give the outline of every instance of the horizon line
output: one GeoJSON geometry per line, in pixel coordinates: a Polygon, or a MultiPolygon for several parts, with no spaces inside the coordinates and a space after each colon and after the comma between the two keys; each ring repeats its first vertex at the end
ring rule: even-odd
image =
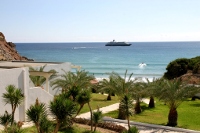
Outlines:
{"type": "MultiPolygon", "coordinates": [[[[96,41],[98,42],[92,41],[81,41],[83,42],[79,41],[75,42],[77,41],[72,41],[66,42],[68,41],[64,42],[55,42],[51,41],[53,42],[12,42],[15,43],[106,43],[108,42],[100,41],[96,41]]],[[[121,42],[125,42],[140,43],[149,43],[147,42],[152,43],[157,43],[162,42],[160,43],[167,42],[200,42],[200,40],[198,41],[118,41],[121,42]]]]}

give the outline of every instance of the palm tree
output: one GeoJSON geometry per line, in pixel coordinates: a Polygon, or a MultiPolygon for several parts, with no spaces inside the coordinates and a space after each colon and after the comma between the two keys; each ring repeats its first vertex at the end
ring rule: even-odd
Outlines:
{"type": "Polygon", "coordinates": [[[136,101],[135,106],[135,113],[138,114],[142,112],[141,106],[140,105],[140,101],[142,98],[147,96],[147,89],[148,85],[147,87],[148,84],[144,82],[136,82],[138,83],[134,83],[133,88],[134,88],[132,92],[131,90],[131,93],[133,97],[136,101]]]}
{"type": "Polygon", "coordinates": [[[160,100],[164,101],[169,108],[168,121],[167,125],[170,126],[176,126],[177,124],[178,114],[177,109],[181,103],[189,97],[190,97],[199,91],[199,89],[195,87],[191,86],[186,85],[188,84],[184,84],[179,80],[175,80],[171,81],[167,80],[162,80],[162,82],[157,84],[161,85],[157,88],[158,96],[160,100]]]}
{"type": "Polygon", "coordinates": [[[76,116],[77,116],[82,108],[85,104],[89,104],[88,105],[90,111],[91,119],[91,131],[93,131],[93,114],[92,116],[93,112],[92,114],[92,109],[90,105],[91,95],[91,91],[90,91],[87,89],[83,90],[82,90],[77,97],[77,102],[80,106],[79,110],[78,111],[76,116]]]}
{"type": "Polygon", "coordinates": [[[115,83],[113,78],[111,77],[113,76],[109,76],[109,77],[108,81],[107,79],[103,79],[103,80],[99,82],[99,87],[98,85],[99,91],[100,91],[104,92],[108,94],[107,99],[107,100],[111,100],[111,96],[114,92],[115,94],[115,83]]]}
{"type": "Polygon", "coordinates": [[[87,74],[89,73],[83,70],[81,71],[76,71],[76,73],[68,72],[64,71],[64,74],[60,76],[62,77],[60,78],[59,78],[51,82],[51,86],[55,86],[54,87],[53,89],[58,88],[62,88],[62,91],[68,92],[73,98],[73,101],[75,101],[76,97],[79,93],[81,89],[86,88],[88,88],[92,86],[91,82],[90,81],[94,79],[94,76],[91,76],[87,74]]]}
{"type": "Polygon", "coordinates": [[[153,79],[153,80],[154,81],[150,82],[147,77],[146,81],[147,79],[146,87],[147,88],[145,88],[148,93],[147,94],[150,98],[148,106],[150,108],[155,108],[154,94],[155,86],[155,82],[156,84],[157,79],[153,79]]]}
{"type": "Polygon", "coordinates": [[[133,100],[130,95],[131,94],[125,94],[123,98],[120,103],[122,108],[124,108],[124,110],[128,123],[128,129],[129,131],[131,127],[130,126],[130,119],[129,119],[131,115],[132,117],[133,111],[132,112],[133,107],[133,100]]]}
{"type": "MultiPolygon", "coordinates": [[[[130,92],[131,90],[132,92],[134,82],[131,78],[133,74],[132,72],[128,78],[126,78],[127,74],[127,70],[125,73],[125,75],[123,79],[119,74],[118,74],[114,72],[110,74],[110,78],[112,79],[113,83],[112,85],[115,90],[116,95],[118,95],[120,99],[120,101],[123,99],[125,94],[129,94],[130,92]]],[[[126,116],[124,112],[124,108],[120,106],[122,105],[120,103],[119,106],[119,111],[118,118],[121,119],[126,119],[126,116]]]]}
{"type": "MultiPolygon", "coordinates": [[[[36,86],[41,86],[43,83],[44,85],[44,83],[46,80],[46,78],[42,76],[35,76],[31,75],[29,76],[35,87],[36,86]]],[[[45,64],[43,67],[42,65],[39,69],[37,68],[29,67],[29,71],[33,71],[44,72],[44,70],[46,66],[45,64]]],[[[56,75],[56,71],[52,69],[53,70],[49,70],[48,72],[52,72],[53,73],[50,77],[50,79],[54,78],[56,75]]]]}
{"type": "Polygon", "coordinates": [[[53,101],[50,102],[50,106],[49,107],[51,112],[55,117],[57,124],[56,122],[56,127],[54,131],[54,133],[57,133],[59,129],[61,124],[67,121],[71,121],[73,115],[76,113],[77,109],[77,105],[72,101],[68,99],[64,96],[62,95],[64,94],[60,94],[60,95],[56,97],[53,101]]]}
{"type": "Polygon", "coordinates": [[[16,108],[22,103],[24,99],[24,94],[20,91],[22,90],[17,88],[13,85],[8,85],[6,88],[6,93],[3,93],[3,96],[2,96],[5,103],[7,104],[11,104],[12,113],[10,114],[12,114],[11,125],[13,124],[14,120],[14,116],[16,108]]]}
{"type": "Polygon", "coordinates": [[[99,107],[97,107],[97,111],[95,112],[93,112],[93,121],[95,126],[94,131],[95,133],[97,125],[102,118],[103,117],[102,113],[103,112],[99,110],[99,107]]]}

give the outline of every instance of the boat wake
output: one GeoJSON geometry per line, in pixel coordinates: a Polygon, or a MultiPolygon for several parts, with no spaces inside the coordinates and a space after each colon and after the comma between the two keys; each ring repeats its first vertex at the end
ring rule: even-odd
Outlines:
{"type": "Polygon", "coordinates": [[[140,63],[138,66],[141,68],[143,68],[147,66],[148,65],[144,63],[140,63]]]}

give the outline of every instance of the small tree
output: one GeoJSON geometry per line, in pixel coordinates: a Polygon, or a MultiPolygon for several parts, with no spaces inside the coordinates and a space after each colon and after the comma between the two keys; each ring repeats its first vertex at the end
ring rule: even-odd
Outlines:
{"type": "Polygon", "coordinates": [[[0,118],[0,124],[4,126],[4,130],[7,131],[7,129],[10,122],[11,124],[12,116],[10,113],[9,115],[7,111],[5,111],[4,115],[1,115],[0,118]]]}
{"type": "Polygon", "coordinates": [[[111,96],[114,92],[115,94],[116,89],[115,88],[115,83],[112,77],[113,76],[109,76],[109,79],[103,79],[103,80],[99,82],[99,87],[98,85],[99,91],[100,91],[104,92],[108,94],[107,99],[107,100],[111,100],[111,96]]]}
{"type": "Polygon", "coordinates": [[[77,98],[77,102],[80,106],[78,111],[77,112],[76,116],[79,114],[84,105],[88,103],[89,101],[90,103],[91,97],[91,92],[88,90],[83,90],[78,94],[77,98]]]}
{"type": "Polygon", "coordinates": [[[64,94],[60,94],[60,95],[56,97],[53,101],[50,102],[50,106],[49,107],[51,112],[55,117],[57,124],[56,122],[56,127],[54,131],[54,133],[57,133],[60,127],[60,125],[68,120],[69,121],[71,121],[73,114],[75,114],[77,110],[77,105],[72,101],[68,99],[64,96],[62,95],[64,94]]]}
{"type": "Polygon", "coordinates": [[[35,104],[30,106],[30,107],[26,112],[27,115],[29,120],[33,121],[36,127],[38,133],[46,133],[50,132],[52,125],[52,124],[47,118],[47,113],[46,108],[44,103],[39,103],[38,99],[37,98],[35,104]]]}
{"type": "Polygon", "coordinates": [[[97,125],[99,122],[100,120],[101,122],[102,116],[103,118],[102,111],[99,110],[99,107],[98,107],[96,112],[93,112],[93,120],[95,128],[94,129],[94,133],[96,130],[97,125]]]}
{"type": "Polygon", "coordinates": [[[159,84],[159,85],[157,89],[159,95],[158,96],[160,100],[164,101],[169,108],[168,121],[167,125],[170,126],[175,126],[177,125],[178,115],[177,109],[181,103],[189,97],[193,96],[193,95],[199,91],[199,88],[193,87],[194,86],[189,86],[186,84],[184,84],[178,80],[168,81],[170,80],[162,80],[162,82],[157,84],[159,84]]]}
{"type": "Polygon", "coordinates": [[[132,92],[131,90],[131,93],[133,97],[136,101],[135,106],[135,113],[138,114],[142,112],[142,110],[140,104],[140,99],[146,96],[147,96],[147,83],[141,82],[136,82],[138,83],[134,83],[133,88],[134,88],[132,92]]]}
{"type": "Polygon", "coordinates": [[[2,96],[5,103],[7,104],[11,104],[12,113],[10,114],[12,114],[11,125],[13,124],[14,120],[14,116],[16,108],[22,103],[24,99],[24,94],[20,91],[22,90],[17,88],[13,85],[8,85],[6,88],[6,93],[3,93],[3,96],[2,96]]]}
{"type": "MultiPolygon", "coordinates": [[[[122,78],[119,74],[114,72],[110,74],[110,78],[111,78],[113,82],[112,85],[113,89],[115,89],[116,95],[119,97],[120,101],[122,100],[125,94],[129,94],[132,91],[134,82],[135,81],[131,80],[131,78],[133,74],[132,72],[128,77],[127,79],[127,69],[124,76],[124,78],[122,78]]],[[[119,109],[118,118],[121,119],[126,119],[126,116],[124,112],[124,108],[120,106],[122,105],[120,103],[119,105],[119,109]]]]}
{"type": "Polygon", "coordinates": [[[127,94],[125,95],[124,96],[120,103],[122,108],[124,108],[124,110],[128,123],[128,129],[129,131],[131,127],[130,126],[130,119],[129,119],[131,115],[132,117],[133,112],[132,108],[133,110],[133,100],[130,95],[127,94]]]}

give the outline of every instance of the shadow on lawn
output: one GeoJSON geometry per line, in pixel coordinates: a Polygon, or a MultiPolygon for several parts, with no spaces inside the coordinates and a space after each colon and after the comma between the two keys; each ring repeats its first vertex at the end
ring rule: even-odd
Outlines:
{"type": "Polygon", "coordinates": [[[104,99],[93,98],[92,101],[106,101],[108,100],[104,99]]]}
{"type": "Polygon", "coordinates": [[[195,107],[200,107],[200,103],[191,103],[188,105],[195,107]]]}

